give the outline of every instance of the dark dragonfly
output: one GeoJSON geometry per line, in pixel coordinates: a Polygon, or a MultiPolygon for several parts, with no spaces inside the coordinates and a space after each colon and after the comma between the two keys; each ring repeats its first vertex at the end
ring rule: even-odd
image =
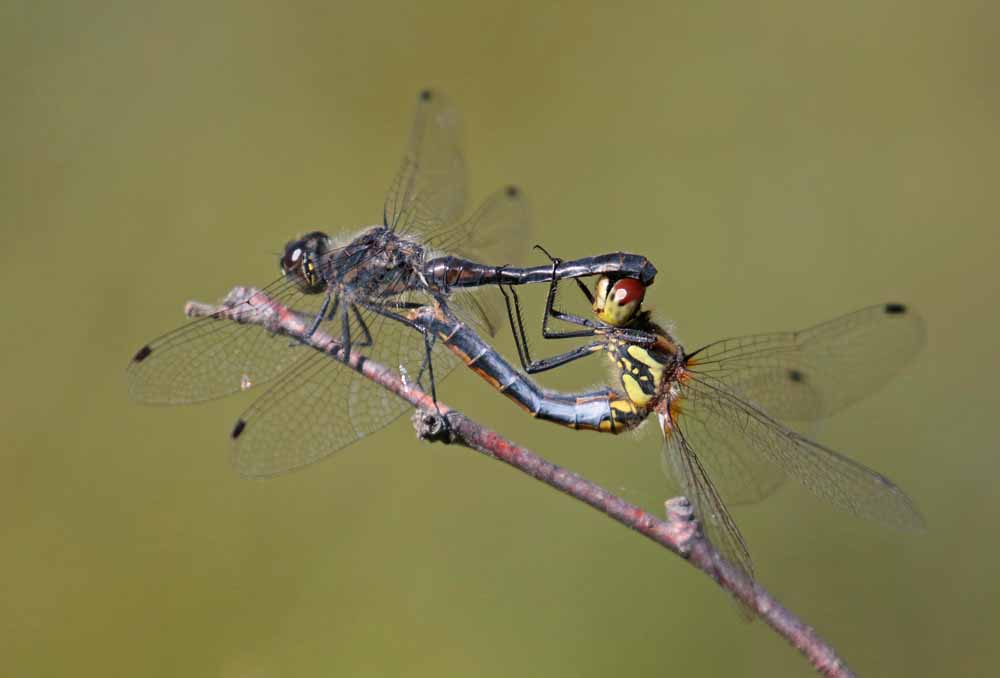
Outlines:
{"type": "Polygon", "coordinates": [[[577,395],[544,390],[497,356],[476,334],[444,309],[420,309],[420,322],[437,331],[439,339],[475,371],[534,416],[570,427],[613,433],[633,430],[655,413],[661,433],[663,470],[680,484],[682,493],[691,500],[711,539],[727,558],[753,577],[753,567],[748,548],[725,503],[756,502],[772,493],[786,476],[792,476],[813,493],[851,513],[902,529],[920,529],[924,520],[905,493],[884,476],[792,429],[835,413],[878,389],[915,356],[924,342],[923,321],[903,304],[891,303],[868,307],[802,331],[763,334],[717,341],[690,353],[642,307],[646,286],[636,279],[612,275],[599,277],[594,293],[575,280],[592,305],[593,319],[577,316],[554,309],[558,280],[552,280],[543,321],[544,338],[591,337],[591,342],[565,353],[535,362],[530,356],[517,294],[511,289],[509,315],[523,368],[530,373],[542,372],[594,353],[605,353],[612,365],[616,387],[577,395]],[[583,327],[577,330],[553,331],[547,322],[552,318],[583,327]]]}
{"type": "Polygon", "coordinates": [[[175,404],[205,401],[274,381],[274,385],[248,409],[233,428],[236,467],[247,476],[270,476],[309,464],[381,428],[406,410],[406,403],[317,352],[303,350],[253,322],[280,306],[313,317],[309,334],[319,329],[340,340],[340,360],[346,360],[354,348],[416,383],[429,378],[431,388],[457,364],[451,352],[435,348],[432,336],[405,316],[415,308],[448,298],[463,318],[489,336],[505,321],[498,301],[491,300],[487,285],[547,282],[552,276],[573,277],[620,271],[652,283],[656,270],[644,257],[618,252],[566,263],[554,271],[552,266],[516,268],[530,233],[528,211],[521,192],[511,186],[496,193],[464,221],[466,181],[458,113],[441,95],[426,90],[419,95],[415,122],[403,164],[388,193],[383,210],[383,223],[340,241],[317,230],[287,244],[280,258],[281,277],[231,313],[239,322],[222,321],[220,316],[200,318],[140,348],[128,367],[129,392],[137,401],[156,404],[175,404]]]}

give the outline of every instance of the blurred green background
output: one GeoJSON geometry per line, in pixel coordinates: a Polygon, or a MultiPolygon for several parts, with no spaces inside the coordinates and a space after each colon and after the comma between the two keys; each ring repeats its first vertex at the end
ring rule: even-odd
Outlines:
{"type": "MultiPolygon", "coordinates": [[[[247,398],[179,409],[144,408],[128,402],[123,369],[136,347],[180,323],[186,299],[217,300],[234,284],[263,284],[276,276],[276,253],[288,238],[316,226],[335,232],[374,223],[408,135],[415,92],[428,84],[447,93],[463,111],[474,201],[510,180],[526,188],[536,219],[536,239],[571,257],[621,248],[647,254],[662,272],[648,300],[691,347],[722,336],[806,326],[871,303],[899,299],[913,304],[928,320],[928,345],[919,359],[887,388],[825,424],[821,439],[890,475],[916,499],[931,527],[925,535],[900,534],[841,515],[791,484],[763,504],[734,509],[766,586],[826,636],[861,674],[883,676],[975,675],[997,665],[998,595],[996,379],[997,294],[999,10],[990,3],[685,3],[654,3],[613,10],[567,3],[226,3],[31,3],[5,1],[0,8],[3,339],[0,646],[4,675],[33,676],[727,675],[810,676],[805,660],[761,624],[744,624],[725,595],[686,564],[577,503],[469,450],[418,444],[405,420],[303,472],[263,482],[241,480],[230,468],[227,433],[247,398]]],[[[654,440],[580,434],[532,421],[469,373],[445,381],[442,398],[559,463],[642,500],[665,497],[654,440]]],[[[602,381],[604,367],[595,360],[544,383],[577,388],[602,381]]]]}

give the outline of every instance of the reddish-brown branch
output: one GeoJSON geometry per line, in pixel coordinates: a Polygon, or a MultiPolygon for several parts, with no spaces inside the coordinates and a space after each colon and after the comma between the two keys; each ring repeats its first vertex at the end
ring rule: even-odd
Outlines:
{"type": "MultiPolygon", "coordinates": [[[[350,367],[412,404],[420,414],[414,419],[418,433],[425,439],[447,439],[501,461],[585,503],[683,558],[710,577],[805,655],[818,672],[825,676],[846,677],[854,675],[834,649],[758,584],[722,558],[703,534],[686,499],[682,497],[666,502],[667,521],[661,520],[578,475],[548,461],[440,403],[435,404],[429,395],[403,380],[391,370],[352,350],[348,363],[350,367]]],[[[219,307],[190,301],[185,310],[192,317],[214,316],[222,320],[261,325],[272,332],[285,335],[335,358],[341,348],[339,342],[319,329],[307,338],[311,319],[278,304],[256,289],[237,286],[219,307]],[[249,313],[247,303],[254,309],[249,313]]]]}

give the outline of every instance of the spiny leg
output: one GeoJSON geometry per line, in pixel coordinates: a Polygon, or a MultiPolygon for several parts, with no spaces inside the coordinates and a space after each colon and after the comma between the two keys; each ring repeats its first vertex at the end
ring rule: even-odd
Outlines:
{"type": "MultiPolygon", "coordinates": [[[[507,291],[500,285],[500,290],[504,297],[508,318],[514,337],[516,349],[523,369],[530,374],[551,369],[591,354],[603,346],[603,341],[597,341],[545,359],[534,361],[530,355],[529,344],[524,327],[523,315],[517,293],[511,285],[507,291]]],[[[563,313],[553,308],[558,286],[556,270],[561,260],[553,256],[539,245],[535,247],[549,257],[553,264],[550,284],[543,316],[542,333],[544,338],[577,338],[594,336],[603,325],[596,322],[563,313]],[[549,329],[548,322],[550,317],[581,325],[587,328],[583,330],[557,332],[549,329]]],[[[579,279],[574,280],[589,299],[593,300],[585,286],[579,279]]]]}
{"type": "Polygon", "coordinates": [[[504,299],[508,318],[520,363],[524,367],[531,362],[530,356],[528,353],[528,342],[524,330],[519,301],[517,300],[516,293],[511,286],[510,292],[515,298],[514,308],[512,308],[510,296],[505,289],[503,285],[498,285],[500,291],[504,299]],[[516,310],[516,322],[515,319],[515,308],[516,310]]]}
{"type": "Polygon", "coordinates": [[[350,359],[351,347],[350,316],[350,304],[345,304],[341,315],[342,321],[341,350],[342,348],[341,358],[344,363],[348,363],[350,359]]]}
{"type": "MultiPolygon", "coordinates": [[[[557,266],[565,260],[555,257],[548,252],[544,247],[537,243],[533,248],[537,249],[547,256],[554,264],[552,280],[556,279],[555,271],[557,266]]],[[[588,287],[578,278],[573,278],[574,281],[586,298],[589,304],[593,304],[594,298],[588,287]]]]}
{"type": "Polygon", "coordinates": [[[440,413],[436,393],[436,383],[433,370],[432,349],[433,351],[434,337],[428,332],[424,332],[423,335],[425,350],[425,356],[417,377],[417,383],[422,389],[421,381],[425,367],[429,377],[432,400],[439,415],[440,413]]]}
{"type": "MultiPolygon", "coordinates": [[[[328,292],[325,297],[321,306],[305,335],[307,339],[312,337],[321,323],[325,320],[333,320],[339,306],[340,298],[339,293],[328,292]],[[331,298],[331,294],[333,298],[333,305],[330,309],[331,298]],[[329,307],[329,313],[326,312],[329,307]]],[[[301,340],[290,342],[289,346],[294,347],[300,344],[301,340]]]]}
{"type": "Polygon", "coordinates": [[[351,307],[357,322],[363,334],[363,338],[359,344],[359,346],[368,347],[372,346],[373,342],[371,334],[367,324],[361,314],[356,305],[351,304],[351,307]]]}
{"type": "Polygon", "coordinates": [[[315,332],[323,321],[327,319],[332,319],[333,316],[339,303],[339,295],[335,295],[338,302],[334,306],[334,310],[327,317],[327,312],[331,303],[331,296],[335,294],[330,289],[325,296],[321,306],[314,319],[311,325],[305,334],[306,338],[310,338],[315,332]]]}
{"type": "MultiPolygon", "coordinates": [[[[514,307],[512,311],[510,298],[501,286],[504,297],[519,358],[523,369],[530,374],[545,371],[568,363],[591,354],[603,348],[605,342],[598,340],[563,353],[536,361],[531,359],[518,297],[513,287],[508,290],[513,299],[514,307]]],[[[594,336],[597,332],[592,329],[563,333],[570,337],[594,336]]]]}
{"type": "Polygon", "coordinates": [[[327,320],[333,320],[336,316],[337,311],[339,307],[340,301],[340,296],[338,292],[334,296],[332,308],[330,310],[327,316],[327,320]]]}
{"type": "MultiPolygon", "coordinates": [[[[601,323],[557,310],[554,306],[559,282],[556,276],[556,270],[562,260],[553,256],[540,245],[534,246],[549,257],[553,264],[551,280],[543,315],[542,332],[543,337],[548,339],[581,337],[594,335],[594,331],[602,327],[601,323]],[[553,318],[558,320],[588,328],[590,330],[566,331],[556,331],[549,328],[548,321],[553,318]]],[[[593,299],[586,287],[579,279],[574,279],[579,288],[583,291],[586,297],[593,303],[593,299]]],[[[517,298],[515,293],[515,305],[518,305],[517,298]]]]}

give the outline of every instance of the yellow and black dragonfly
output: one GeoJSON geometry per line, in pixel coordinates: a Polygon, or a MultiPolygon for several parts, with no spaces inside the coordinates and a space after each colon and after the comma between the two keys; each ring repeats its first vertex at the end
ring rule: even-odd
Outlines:
{"type": "Polygon", "coordinates": [[[754,502],[770,494],[787,475],[843,510],[901,529],[920,529],[924,521],[908,495],[884,476],[792,429],[785,421],[809,422],[832,414],[875,391],[915,356],[924,341],[923,321],[904,304],[890,303],[868,307],[802,331],[765,334],[720,340],[690,352],[642,306],[647,287],[638,279],[613,275],[600,275],[593,293],[576,279],[592,307],[593,318],[583,318],[554,308],[558,280],[553,278],[546,303],[542,334],[546,338],[588,337],[592,341],[565,353],[536,361],[530,357],[517,292],[509,288],[508,309],[522,367],[532,375],[602,351],[613,365],[614,387],[575,395],[543,389],[504,361],[492,348],[440,306],[420,309],[420,322],[434,329],[440,341],[485,379],[535,417],[572,427],[611,433],[633,430],[655,413],[661,433],[663,469],[677,481],[694,506],[712,540],[728,559],[753,576],[752,561],[746,544],[725,502],[754,502]],[[548,325],[551,318],[582,327],[571,331],[555,331],[548,325]]]}

